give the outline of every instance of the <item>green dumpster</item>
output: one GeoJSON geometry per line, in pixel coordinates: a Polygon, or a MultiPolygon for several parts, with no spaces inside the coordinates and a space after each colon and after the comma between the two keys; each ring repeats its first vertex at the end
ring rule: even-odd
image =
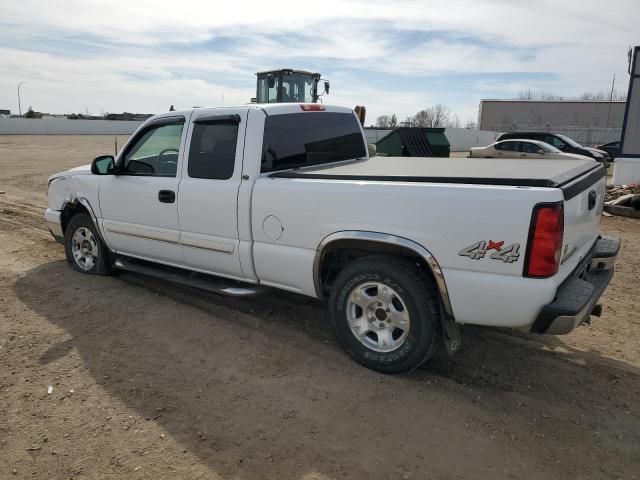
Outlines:
{"type": "Polygon", "coordinates": [[[444,128],[402,127],[393,130],[375,144],[378,155],[389,156],[439,157],[449,157],[450,151],[450,145],[446,137],[444,128]]]}

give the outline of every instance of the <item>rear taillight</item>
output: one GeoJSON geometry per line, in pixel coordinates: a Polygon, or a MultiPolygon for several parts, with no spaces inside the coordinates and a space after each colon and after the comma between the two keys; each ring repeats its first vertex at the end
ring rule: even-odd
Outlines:
{"type": "Polygon", "coordinates": [[[325,111],[325,106],[321,104],[300,104],[300,107],[302,111],[325,111]]]}
{"type": "Polygon", "coordinates": [[[559,269],[564,230],[564,219],[563,202],[556,203],[545,203],[537,204],[533,210],[525,259],[524,276],[542,278],[549,277],[555,275],[559,269]]]}

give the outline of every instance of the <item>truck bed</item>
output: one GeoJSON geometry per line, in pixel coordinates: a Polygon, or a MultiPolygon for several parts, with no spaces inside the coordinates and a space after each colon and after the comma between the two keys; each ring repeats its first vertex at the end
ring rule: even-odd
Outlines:
{"type": "Polygon", "coordinates": [[[584,187],[593,183],[604,176],[606,171],[601,164],[590,160],[552,160],[459,158],[397,157],[373,157],[371,158],[272,173],[270,177],[283,178],[388,181],[474,184],[559,188],[565,189],[565,198],[571,198],[570,195],[579,193],[584,187]],[[584,179],[585,186],[571,185],[571,189],[566,189],[571,183],[590,172],[584,179]]]}

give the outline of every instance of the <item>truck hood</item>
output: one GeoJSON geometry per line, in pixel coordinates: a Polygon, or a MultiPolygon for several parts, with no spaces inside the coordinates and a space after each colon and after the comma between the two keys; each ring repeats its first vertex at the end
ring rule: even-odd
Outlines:
{"type": "Polygon", "coordinates": [[[57,178],[72,176],[79,175],[91,175],[91,164],[86,164],[88,165],[84,165],[72,168],[66,171],[60,172],[54,174],[49,177],[49,182],[57,178]]]}

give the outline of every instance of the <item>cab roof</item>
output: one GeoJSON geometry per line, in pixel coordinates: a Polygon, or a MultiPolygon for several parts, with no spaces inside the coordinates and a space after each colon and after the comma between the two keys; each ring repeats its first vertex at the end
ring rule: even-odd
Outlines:
{"type": "MultiPolygon", "coordinates": [[[[266,115],[273,115],[299,113],[303,112],[301,105],[321,105],[326,112],[341,113],[353,113],[353,109],[347,107],[323,104],[295,103],[271,103],[265,104],[250,103],[241,105],[230,105],[206,107],[194,107],[190,109],[176,110],[155,115],[150,119],[181,115],[185,116],[196,111],[211,111],[220,109],[258,109],[264,111],[266,115]]],[[[306,112],[310,114],[323,112],[306,112]]]]}
{"type": "Polygon", "coordinates": [[[278,69],[259,72],[256,73],[256,75],[272,74],[283,72],[289,72],[301,74],[306,75],[316,76],[320,76],[321,74],[320,73],[301,70],[284,68],[285,69],[278,69]]]}

